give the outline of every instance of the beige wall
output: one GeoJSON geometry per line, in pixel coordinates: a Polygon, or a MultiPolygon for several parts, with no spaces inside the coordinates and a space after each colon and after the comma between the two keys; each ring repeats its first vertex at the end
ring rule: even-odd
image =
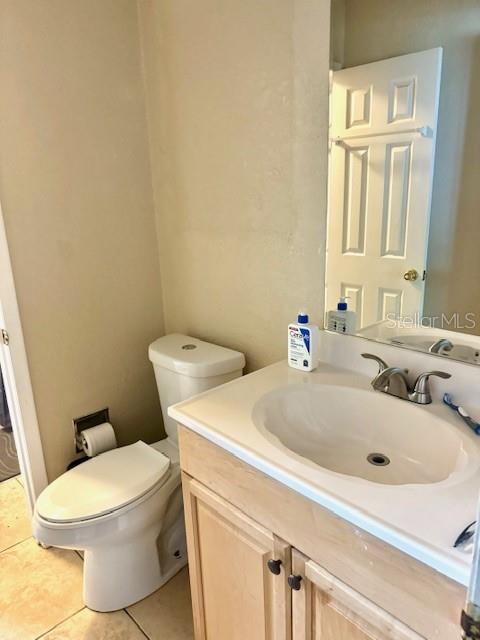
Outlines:
{"type": "Polygon", "coordinates": [[[161,427],[159,404],[151,367],[147,359],[147,344],[163,332],[161,298],[140,59],[136,5],[132,0],[1,0],[0,7],[0,195],[2,201],[44,450],[50,479],[63,472],[72,455],[71,418],[108,405],[121,442],[157,438],[161,427]]]}
{"type": "Polygon", "coordinates": [[[329,9],[327,0],[204,0],[139,0],[138,11],[134,0],[3,0],[0,4],[0,197],[3,208],[49,478],[58,476],[72,457],[71,418],[108,405],[120,442],[157,439],[161,425],[158,397],[146,351],[148,343],[163,332],[163,306],[167,331],[181,331],[245,351],[250,370],[285,357],[286,325],[305,304],[315,320],[322,321],[326,195],[329,9]],[[153,194],[138,34],[142,34],[153,178],[153,194]]]}
{"type": "Polygon", "coordinates": [[[307,305],[315,321],[323,321],[324,258],[326,194],[329,9],[327,0],[202,0],[139,0],[145,67],[157,225],[159,230],[166,331],[179,331],[245,351],[250,370],[286,356],[286,328],[301,306],[307,305]]]}
{"type": "MultiPolygon", "coordinates": [[[[477,293],[480,270],[479,168],[480,164],[480,3],[476,0],[403,0],[399,2],[386,2],[382,0],[346,0],[345,49],[345,66],[353,66],[442,45],[444,51],[433,197],[425,310],[426,315],[475,313],[480,324],[480,299],[477,293]]],[[[479,323],[474,333],[480,333],[479,323]]]]}

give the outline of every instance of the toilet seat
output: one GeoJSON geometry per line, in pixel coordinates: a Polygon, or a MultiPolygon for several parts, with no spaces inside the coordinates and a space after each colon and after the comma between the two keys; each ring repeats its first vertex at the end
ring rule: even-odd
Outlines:
{"type": "Polygon", "coordinates": [[[95,519],[118,510],[136,501],[165,479],[169,472],[170,460],[164,454],[141,441],[134,444],[109,451],[75,467],[58,478],[44,490],[37,501],[36,512],[46,522],[62,524],[72,523],[95,519]]]}

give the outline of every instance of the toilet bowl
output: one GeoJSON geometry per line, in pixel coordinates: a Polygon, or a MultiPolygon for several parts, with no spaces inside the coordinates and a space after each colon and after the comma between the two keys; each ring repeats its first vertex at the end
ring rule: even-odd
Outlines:
{"type": "Polygon", "coordinates": [[[62,475],[43,492],[36,503],[33,521],[33,536],[44,545],[84,551],[84,577],[83,596],[86,606],[94,610],[104,612],[123,608],[147,596],[175,575],[187,562],[183,516],[178,451],[175,444],[166,439],[150,446],[141,442],[104,453],[62,475]]]}
{"type": "Polygon", "coordinates": [[[83,596],[86,607],[103,612],[121,609],[147,596],[165,583],[183,567],[187,561],[180,468],[176,425],[167,415],[168,406],[241,375],[245,362],[243,354],[178,334],[172,334],[156,340],[149,348],[149,357],[153,364],[158,387],[167,438],[150,445],[141,441],[100,454],[66,472],[49,485],[40,495],[36,503],[33,519],[33,536],[43,545],[84,551],[84,581],[83,596]]]}

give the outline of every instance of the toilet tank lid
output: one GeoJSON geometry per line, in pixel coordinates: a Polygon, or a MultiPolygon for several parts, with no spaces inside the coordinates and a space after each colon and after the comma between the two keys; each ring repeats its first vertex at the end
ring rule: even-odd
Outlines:
{"type": "Polygon", "coordinates": [[[205,378],[229,373],[243,369],[245,365],[245,358],[243,353],[200,340],[189,336],[175,333],[164,336],[158,339],[149,346],[149,358],[153,364],[190,377],[205,378]]]}

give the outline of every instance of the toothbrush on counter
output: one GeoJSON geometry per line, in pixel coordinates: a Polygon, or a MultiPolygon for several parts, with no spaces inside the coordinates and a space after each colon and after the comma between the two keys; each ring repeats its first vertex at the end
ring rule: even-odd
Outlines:
{"type": "Polygon", "coordinates": [[[476,521],[473,521],[466,527],[464,529],[459,535],[456,540],[454,544],[454,548],[464,547],[468,544],[472,544],[476,529],[476,521]]]}
{"type": "Polygon", "coordinates": [[[443,402],[458,414],[467,425],[471,429],[478,435],[480,435],[480,423],[475,422],[461,406],[454,404],[453,400],[450,394],[445,393],[443,397],[443,402]]]}

